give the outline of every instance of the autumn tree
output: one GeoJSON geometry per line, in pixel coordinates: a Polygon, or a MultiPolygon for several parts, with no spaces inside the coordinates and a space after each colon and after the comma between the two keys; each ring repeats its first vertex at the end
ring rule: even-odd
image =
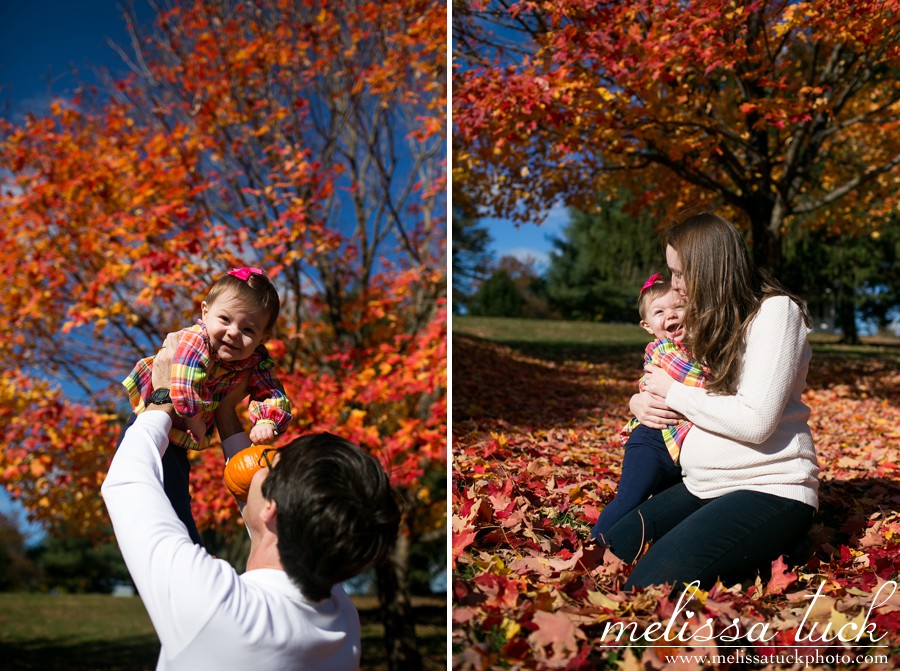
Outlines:
{"type": "MultiPolygon", "coordinates": [[[[0,470],[5,486],[38,518],[55,529],[102,536],[105,518],[96,494],[121,424],[124,396],[119,383],[137,359],[153,351],[167,331],[190,325],[210,281],[236,264],[264,267],[282,295],[282,315],[269,346],[297,417],[284,442],[308,431],[335,430],[379,457],[404,498],[404,529],[390,565],[378,573],[392,668],[416,669],[419,664],[406,585],[409,551],[418,538],[445,533],[443,477],[446,468],[445,149],[446,7],[434,0],[373,2],[186,0],[159,12],[155,25],[144,31],[131,21],[133,42],[118,49],[130,68],[129,76],[54,104],[51,113],[2,126],[0,266],[8,280],[1,296],[0,352],[9,366],[0,380],[0,470]]],[[[193,479],[194,511],[200,525],[226,538],[240,532],[237,511],[221,483],[222,455],[209,449],[197,456],[193,479]]]]}
{"type": "Polygon", "coordinates": [[[788,0],[694,0],[678,3],[644,0],[634,2],[461,0],[454,1],[454,178],[480,190],[483,207],[497,216],[529,221],[558,198],[587,209],[596,193],[609,193],[638,179],[648,186],[642,195],[644,202],[666,201],[670,217],[687,206],[711,204],[750,228],[756,262],[777,271],[781,264],[784,229],[799,216],[812,227],[829,227],[855,235],[860,211],[877,223],[894,210],[900,181],[900,89],[897,84],[900,43],[900,5],[894,0],[795,2],[788,0]]]}

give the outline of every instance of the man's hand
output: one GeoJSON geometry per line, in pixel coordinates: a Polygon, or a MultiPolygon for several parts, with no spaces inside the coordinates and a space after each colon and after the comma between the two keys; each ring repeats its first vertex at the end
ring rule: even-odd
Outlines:
{"type": "Polygon", "coordinates": [[[184,423],[186,430],[190,436],[197,444],[197,449],[200,450],[205,449],[205,439],[207,427],[205,421],[199,416],[184,418],[184,423]]]}
{"type": "MultiPolygon", "coordinates": [[[[167,337],[163,345],[155,357],[151,372],[151,383],[154,390],[161,389],[169,389],[171,385],[171,372],[175,349],[178,343],[178,334],[171,333],[167,337]]],[[[161,405],[157,404],[150,404],[146,406],[146,410],[153,410],[166,412],[175,423],[179,424],[179,418],[173,405],[170,403],[161,405]]]]}
{"type": "Polygon", "coordinates": [[[275,426],[267,422],[258,422],[251,430],[249,437],[253,444],[259,445],[272,444],[277,434],[275,430],[275,426]]]}
{"type": "Polygon", "coordinates": [[[237,406],[249,393],[247,381],[245,380],[240,384],[225,397],[221,400],[214,413],[215,423],[219,433],[220,439],[224,440],[231,436],[244,431],[243,427],[238,418],[235,410],[237,406]]]}
{"type": "Polygon", "coordinates": [[[226,396],[222,398],[216,411],[221,410],[225,413],[233,413],[237,407],[249,394],[247,379],[245,379],[240,383],[226,396]]]}
{"type": "Polygon", "coordinates": [[[179,339],[177,332],[168,334],[162,347],[153,359],[151,382],[154,389],[158,389],[162,388],[167,389],[171,388],[172,364],[179,339]]]}

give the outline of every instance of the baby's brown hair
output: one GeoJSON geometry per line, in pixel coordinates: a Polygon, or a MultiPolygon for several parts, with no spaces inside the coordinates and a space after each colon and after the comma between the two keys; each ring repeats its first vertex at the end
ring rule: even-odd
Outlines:
{"type": "Polygon", "coordinates": [[[269,317],[266,327],[267,332],[272,330],[280,313],[280,300],[276,290],[267,276],[262,272],[255,269],[242,268],[225,274],[215,281],[211,287],[205,300],[207,304],[211,304],[220,296],[226,293],[233,292],[242,303],[255,309],[262,309],[269,317]]]}
{"type": "Polygon", "coordinates": [[[670,279],[663,278],[658,272],[647,280],[641,289],[638,300],[638,307],[641,320],[646,321],[647,316],[646,313],[647,308],[652,301],[670,291],[672,287],[670,279]]]}

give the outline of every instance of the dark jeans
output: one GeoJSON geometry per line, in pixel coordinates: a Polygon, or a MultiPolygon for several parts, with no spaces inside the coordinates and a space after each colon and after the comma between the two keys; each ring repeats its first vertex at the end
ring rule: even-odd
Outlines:
{"type": "MultiPolygon", "coordinates": [[[[191,465],[184,448],[170,443],[162,458],[164,491],[178,517],[185,525],[193,543],[203,546],[202,540],[191,511],[191,500],[189,489],[191,465]]],[[[132,414],[122,431],[117,446],[122,442],[126,432],[136,419],[136,415],[132,414]]]]}
{"type": "Polygon", "coordinates": [[[673,461],[667,449],[661,430],[651,429],[639,424],[631,434],[625,446],[621,476],[615,498],[604,508],[591,533],[592,537],[602,540],[620,519],[650,497],[678,483],[681,479],[681,469],[673,461]]]}
{"type": "Polygon", "coordinates": [[[605,537],[615,556],[627,562],[633,562],[647,543],[651,543],[649,550],[639,560],[625,585],[625,589],[665,583],[675,586],[699,580],[701,588],[707,589],[720,578],[726,585],[749,578],[758,570],[767,568],[779,555],[789,553],[807,532],[815,511],[812,506],[770,494],[743,490],[704,500],[695,496],[681,483],[653,497],[619,521],[605,537]]]}

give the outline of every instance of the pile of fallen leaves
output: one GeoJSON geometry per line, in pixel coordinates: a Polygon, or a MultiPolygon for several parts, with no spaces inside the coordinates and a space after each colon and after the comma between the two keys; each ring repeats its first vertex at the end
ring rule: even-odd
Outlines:
{"type": "Polygon", "coordinates": [[[741,584],[715,586],[707,592],[682,585],[625,593],[621,588],[631,568],[595,544],[588,535],[603,506],[614,497],[623,451],[617,432],[628,418],[628,405],[641,364],[641,353],[591,362],[553,362],[480,340],[453,337],[453,665],[455,669],[832,668],[900,668],[900,499],[898,439],[900,382],[895,355],[850,358],[832,352],[814,355],[804,400],[812,409],[811,426],[820,461],[820,506],[805,549],[773,563],[771,570],[741,584]]]}

